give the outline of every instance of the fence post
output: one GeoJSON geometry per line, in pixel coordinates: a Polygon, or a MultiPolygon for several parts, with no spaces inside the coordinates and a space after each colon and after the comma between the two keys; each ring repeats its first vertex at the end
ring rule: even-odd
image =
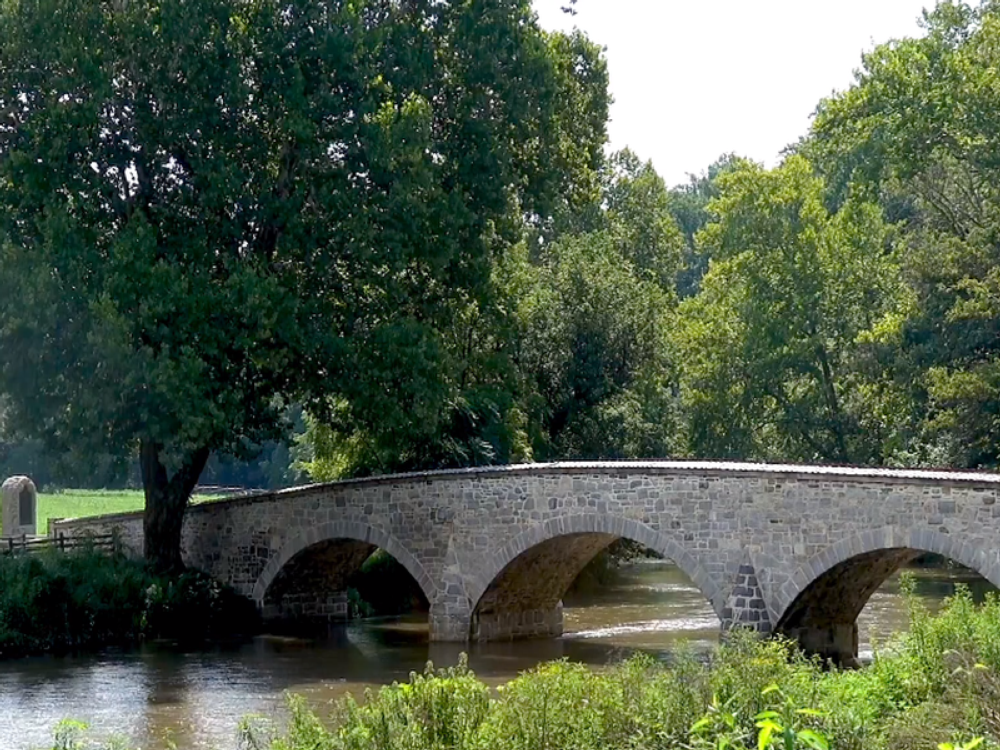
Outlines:
{"type": "Polygon", "coordinates": [[[64,532],[60,531],[58,537],[59,547],[60,551],[65,551],[65,536],[64,532]]]}
{"type": "Polygon", "coordinates": [[[27,552],[28,547],[27,546],[27,540],[26,533],[22,533],[21,541],[22,543],[22,548],[24,552],[27,552]]]}

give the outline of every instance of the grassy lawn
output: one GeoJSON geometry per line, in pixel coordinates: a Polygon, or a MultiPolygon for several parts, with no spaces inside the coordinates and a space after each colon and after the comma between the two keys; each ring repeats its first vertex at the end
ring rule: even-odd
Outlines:
{"type": "Polygon", "coordinates": [[[49,518],[74,518],[132,511],[143,509],[144,497],[142,490],[64,490],[53,494],[38,493],[38,534],[47,534],[49,518]]]}
{"type": "MultiPolygon", "coordinates": [[[[76,518],[141,510],[144,505],[144,496],[142,490],[82,490],[69,489],[51,493],[38,493],[38,534],[43,535],[48,533],[48,522],[50,518],[76,518]]],[[[225,497],[201,494],[194,497],[193,502],[204,502],[225,497]]],[[[0,536],[4,535],[1,528],[0,536]]]]}

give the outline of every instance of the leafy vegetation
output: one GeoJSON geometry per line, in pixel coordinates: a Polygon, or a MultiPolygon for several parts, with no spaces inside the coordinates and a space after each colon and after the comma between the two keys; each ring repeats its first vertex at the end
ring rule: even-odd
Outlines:
{"type": "Polygon", "coordinates": [[[925,35],[881,45],[864,56],[854,86],[821,102],[812,128],[772,170],[729,153],[674,190],[630,150],[604,154],[609,96],[604,53],[580,34],[547,34],[538,28],[527,0],[402,4],[386,0],[337,5],[148,0],[119,10],[103,2],[7,2],[0,16],[0,346],[0,463],[5,469],[111,485],[130,471],[144,487],[150,557],[166,568],[176,564],[179,517],[199,476],[268,485],[399,471],[568,458],[689,457],[994,468],[1000,463],[1000,295],[996,270],[1000,216],[999,3],[942,2],[924,16],[925,35]],[[234,462],[264,450],[255,470],[234,462]]]}
{"type": "Polygon", "coordinates": [[[641,655],[600,671],[564,661],[543,664],[492,691],[460,662],[457,667],[411,675],[410,680],[367,692],[361,701],[349,696],[335,704],[331,717],[317,715],[301,698],[291,698],[291,721],[281,730],[260,717],[243,722],[242,747],[278,750],[581,750],[752,750],[947,750],[1000,747],[1000,600],[993,596],[978,608],[967,591],[960,590],[938,615],[932,616],[910,596],[910,631],[876,653],[873,663],[852,672],[828,669],[782,640],[761,641],[747,633],[736,633],[706,660],[681,652],[668,665],[641,655]]]}
{"type": "MultiPolygon", "coordinates": [[[[609,97],[604,53],[582,35],[540,31],[526,0],[413,3],[373,0],[347,4],[146,0],[120,7],[95,0],[19,0],[0,5],[0,457],[5,471],[43,472],[52,456],[99,484],[136,466],[143,494],[91,500],[102,511],[144,503],[148,557],[161,571],[178,568],[180,517],[200,476],[226,476],[225,461],[267,449],[256,476],[264,483],[289,482],[299,469],[320,480],[394,471],[569,458],[687,457],[992,468],[1000,466],[1000,113],[1000,2],[942,2],[924,15],[924,35],[879,46],[864,56],[853,86],[820,102],[812,128],[773,170],[729,154],[673,190],[633,152],[604,153],[609,97]]],[[[42,497],[42,516],[75,515],[68,498],[42,497]]],[[[782,714],[781,737],[799,730],[782,714]]]]}
{"type": "Polygon", "coordinates": [[[592,201],[545,227],[531,229],[494,264],[493,316],[480,315],[465,361],[481,363],[463,372],[476,381],[490,373],[490,398],[463,401],[463,429],[449,430],[447,459],[403,442],[384,443],[378,462],[345,460],[372,438],[347,429],[333,441],[321,426],[302,440],[314,459],[304,465],[317,479],[394,469],[569,458],[705,457],[906,466],[997,467],[999,461],[997,236],[1000,232],[1000,111],[994,106],[1000,67],[1000,2],[942,2],[924,17],[925,36],[882,45],[865,55],[854,86],[820,103],[813,128],[773,170],[730,154],[671,191],[651,167],[627,151],[605,157],[592,201]]]}
{"type": "Polygon", "coordinates": [[[5,430],[85,462],[94,455],[138,457],[145,496],[145,555],[161,570],[179,569],[182,512],[213,451],[242,456],[290,430],[289,406],[300,403],[358,452],[345,460],[384,470],[415,462],[444,463],[485,428],[504,436],[490,416],[505,413],[489,345],[499,294],[493,285],[493,263],[528,232],[550,235],[595,194],[608,108],[606,71],[598,49],[580,35],[548,35],[538,28],[527,0],[415,3],[375,0],[348,3],[143,0],[122,6],[95,0],[34,0],[0,5],[0,384],[5,430]]]}
{"type": "Polygon", "coordinates": [[[154,573],[147,564],[119,554],[110,555],[105,551],[80,551],[31,555],[0,556],[0,658],[47,652],[64,652],[134,644],[145,638],[165,638],[195,642],[247,632],[257,620],[254,604],[198,571],[188,571],[177,577],[165,578],[154,573]]]}

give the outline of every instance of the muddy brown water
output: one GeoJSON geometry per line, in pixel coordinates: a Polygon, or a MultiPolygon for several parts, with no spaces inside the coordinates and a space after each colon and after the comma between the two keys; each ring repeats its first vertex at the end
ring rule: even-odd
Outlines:
{"type": "MultiPolygon", "coordinates": [[[[89,724],[88,736],[100,740],[116,734],[142,750],[164,750],[173,742],[180,750],[227,750],[236,746],[236,731],[241,718],[253,713],[284,717],[286,693],[298,693],[322,712],[327,704],[349,692],[360,696],[365,689],[405,679],[412,670],[422,670],[428,658],[441,667],[454,664],[463,650],[468,650],[471,669],[492,685],[505,681],[543,661],[565,657],[596,666],[610,664],[640,650],[665,657],[681,640],[705,652],[718,642],[719,623],[711,609],[687,577],[673,565],[659,561],[644,561],[619,570],[612,580],[595,591],[566,600],[564,637],[556,640],[470,646],[428,643],[426,618],[408,617],[359,623],[335,630],[322,640],[302,640],[263,636],[241,644],[189,652],[158,644],[133,651],[58,658],[35,658],[0,663],[0,750],[22,750],[51,747],[53,728],[61,719],[72,718],[89,724]]],[[[870,652],[872,635],[881,640],[906,627],[906,613],[895,575],[871,598],[859,621],[862,655],[870,652]]],[[[935,608],[953,591],[956,582],[969,583],[981,595],[990,585],[967,570],[916,569],[917,593],[935,608]]]]}

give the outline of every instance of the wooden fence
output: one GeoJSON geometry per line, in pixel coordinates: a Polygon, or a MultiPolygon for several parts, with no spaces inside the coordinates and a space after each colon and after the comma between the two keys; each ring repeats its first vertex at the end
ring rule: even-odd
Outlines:
{"type": "Polygon", "coordinates": [[[0,537],[0,555],[29,554],[50,550],[66,551],[82,549],[91,549],[109,552],[115,552],[120,551],[121,547],[119,536],[113,533],[75,537],[66,537],[64,533],[60,533],[57,537],[29,537],[25,535],[18,537],[0,537]]]}

